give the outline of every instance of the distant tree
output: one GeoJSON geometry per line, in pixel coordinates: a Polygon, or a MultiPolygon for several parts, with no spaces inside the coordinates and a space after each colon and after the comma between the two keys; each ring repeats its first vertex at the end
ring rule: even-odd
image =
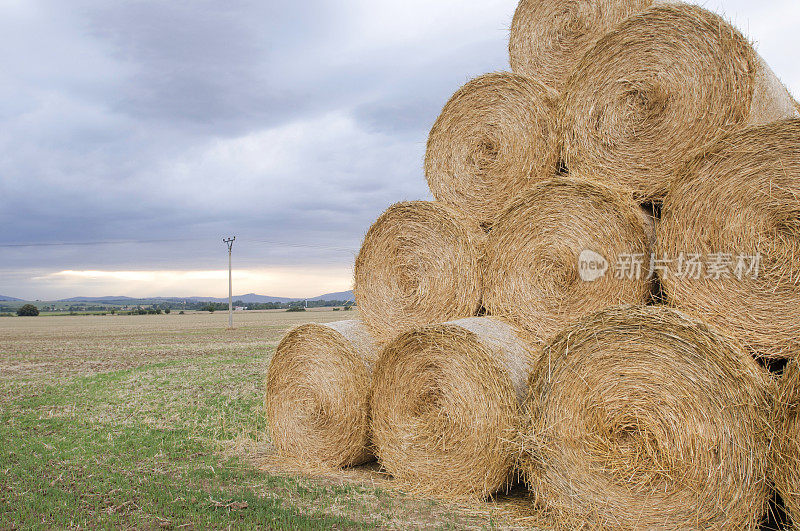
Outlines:
{"type": "Polygon", "coordinates": [[[164,313],[166,314],[170,314],[171,310],[168,306],[167,308],[164,309],[164,313]]]}
{"type": "Polygon", "coordinates": [[[25,304],[17,310],[17,316],[39,316],[39,311],[37,307],[31,304],[25,304]]]}
{"type": "Polygon", "coordinates": [[[213,304],[209,304],[201,308],[201,310],[211,312],[209,313],[213,313],[215,310],[216,309],[213,304]]]}
{"type": "Polygon", "coordinates": [[[306,310],[304,307],[300,306],[292,306],[285,311],[290,312],[305,312],[306,310]]]}
{"type": "Polygon", "coordinates": [[[180,310],[179,313],[179,315],[183,315],[186,313],[182,310],[180,310]]]}

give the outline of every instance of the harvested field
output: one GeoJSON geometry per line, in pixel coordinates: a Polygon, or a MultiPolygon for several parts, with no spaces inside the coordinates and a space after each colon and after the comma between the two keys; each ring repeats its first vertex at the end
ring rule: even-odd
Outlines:
{"type": "Polygon", "coordinates": [[[373,464],[343,471],[306,472],[277,457],[269,440],[263,403],[266,368],[278,341],[288,329],[305,322],[325,322],[358,317],[358,312],[313,311],[296,313],[266,311],[236,313],[236,330],[227,330],[227,313],[176,315],[0,318],[0,489],[0,528],[64,528],[87,527],[189,528],[318,527],[356,528],[377,526],[400,528],[409,526],[454,528],[514,527],[521,523],[520,494],[508,501],[461,507],[402,494],[373,464]]]}

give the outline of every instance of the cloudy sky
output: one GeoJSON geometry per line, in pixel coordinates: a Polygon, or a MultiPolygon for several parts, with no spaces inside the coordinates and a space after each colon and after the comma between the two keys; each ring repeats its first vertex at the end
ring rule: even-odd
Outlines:
{"type": "MultiPolygon", "coordinates": [[[[350,288],[354,255],[369,224],[392,202],[430,197],[421,168],[427,132],[449,96],[468,79],[485,72],[508,69],[506,42],[516,0],[411,0],[307,0],[303,2],[138,0],[128,2],[0,0],[0,294],[31,299],[49,299],[82,295],[177,296],[227,294],[227,252],[221,238],[236,234],[234,292],[303,297],[350,288]]],[[[800,3],[795,0],[717,0],[697,3],[724,14],[741,28],[793,92],[800,95],[800,66],[795,57],[800,45],[800,3]]]]}

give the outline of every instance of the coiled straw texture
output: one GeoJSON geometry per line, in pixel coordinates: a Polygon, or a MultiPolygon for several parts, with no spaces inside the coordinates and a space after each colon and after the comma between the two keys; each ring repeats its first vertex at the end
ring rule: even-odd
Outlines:
{"type": "Polygon", "coordinates": [[[548,176],[556,171],[557,161],[554,126],[554,118],[557,93],[533,80],[509,73],[492,73],[476,78],[457,91],[446,104],[429,134],[425,162],[425,173],[431,192],[437,200],[450,204],[484,225],[490,224],[509,198],[537,180],[548,176]]]}
{"type": "Polygon", "coordinates": [[[630,196],[600,184],[573,177],[555,177],[531,186],[527,192],[519,195],[501,215],[487,237],[484,267],[484,287],[483,304],[489,315],[503,316],[530,331],[538,339],[549,340],[572,320],[608,307],[624,304],[644,304],[650,296],[649,263],[649,219],[630,196]],[[598,271],[598,278],[590,277],[593,271],[598,271]]]}
{"type": "Polygon", "coordinates": [[[524,395],[527,377],[534,361],[531,352],[511,326],[496,319],[484,317],[464,319],[407,332],[388,345],[377,362],[372,391],[372,415],[376,452],[382,466],[410,491],[431,496],[463,498],[484,498],[508,487],[512,480],[515,461],[513,440],[519,431],[519,405],[524,395]]]}
{"type": "Polygon", "coordinates": [[[545,518],[552,519],[552,528],[630,529],[754,529],[765,510],[769,492],[766,477],[768,467],[770,395],[774,392],[771,379],[745,351],[697,321],[667,308],[650,306],[609,309],[584,319],[567,328],[546,348],[530,379],[530,393],[523,406],[523,416],[527,422],[523,433],[521,466],[545,518]]]}
{"type": "Polygon", "coordinates": [[[772,474],[775,485],[794,524],[795,529],[800,523],[800,368],[797,361],[789,364],[781,381],[773,417],[776,434],[772,447],[772,474]]]}
{"type": "Polygon", "coordinates": [[[697,315],[746,345],[757,355],[773,358],[794,357],[800,350],[800,120],[787,120],[738,132],[722,140],[677,174],[662,209],[662,217],[657,230],[657,254],[672,261],[672,267],[661,279],[669,304],[697,315]]]}
{"type": "Polygon", "coordinates": [[[560,91],[564,89],[567,79],[582,58],[600,38],[630,15],[650,7],[652,0],[521,0],[515,12],[510,30],[509,51],[511,68],[515,73],[536,79],[560,91]]]}
{"type": "Polygon", "coordinates": [[[282,339],[273,356],[267,373],[265,402],[272,442],[281,455],[292,457],[311,467],[320,466],[344,467],[361,464],[374,458],[369,446],[370,437],[368,396],[373,366],[378,354],[378,349],[366,328],[359,320],[349,320],[327,324],[306,324],[292,330],[282,339]]]}
{"type": "Polygon", "coordinates": [[[413,201],[395,204],[382,214],[367,232],[355,264],[354,294],[362,318],[378,341],[383,344],[403,332],[417,327],[475,315],[479,308],[481,292],[479,264],[485,233],[473,220],[438,202],[413,201]]]}
{"type": "Polygon", "coordinates": [[[685,4],[656,5],[628,18],[600,40],[584,57],[567,83],[558,114],[558,131],[562,160],[569,170],[626,186],[642,201],[659,200],[666,194],[672,174],[691,158],[698,146],[704,146],[741,127],[765,123],[797,115],[791,96],[742,35],[719,16],[696,6],[685,4]]]}

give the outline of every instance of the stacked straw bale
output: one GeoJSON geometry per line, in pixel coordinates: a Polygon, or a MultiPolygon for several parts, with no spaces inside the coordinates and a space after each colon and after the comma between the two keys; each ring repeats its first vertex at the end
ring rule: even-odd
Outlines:
{"type": "Polygon", "coordinates": [[[367,233],[355,262],[354,295],[363,320],[379,343],[383,344],[393,339],[399,334],[417,327],[475,315],[479,308],[481,295],[479,261],[486,235],[477,223],[460,212],[438,202],[413,201],[395,204],[380,216],[367,233]]]}
{"type": "Polygon", "coordinates": [[[684,529],[692,528],[755,529],[765,510],[769,494],[767,480],[772,380],[741,347],[716,333],[697,320],[663,307],[626,307],[607,310],[588,317],[565,329],[546,347],[530,378],[530,389],[522,413],[526,421],[521,440],[521,468],[544,515],[552,519],[553,528],[684,529]]]}
{"type": "Polygon", "coordinates": [[[670,305],[692,312],[743,343],[758,355],[773,358],[789,358],[800,352],[800,183],[800,120],[788,120],[737,132],[723,139],[677,174],[663,204],[662,217],[657,230],[657,255],[675,258],[698,255],[706,265],[716,259],[728,261],[728,270],[723,276],[707,269],[696,275],[678,276],[677,262],[671,274],[663,274],[661,281],[670,305]]]}
{"type": "Polygon", "coordinates": [[[383,467],[411,491],[427,495],[484,498],[509,487],[513,477],[515,458],[514,441],[519,431],[519,405],[524,397],[527,378],[535,360],[520,334],[509,325],[497,319],[476,317],[416,329],[401,335],[384,349],[376,365],[371,398],[371,409],[376,452],[383,467]]]}
{"type": "Polygon", "coordinates": [[[787,367],[784,375],[780,383],[780,388],[773,415],[773,424],[775,428],[775,438],[773,442],[771,456],[772,460],[771,467],[773,481],[796,528],[800,525],[800,366],[797,361],[793,361],[787,367]]]}
{"type": "Polygon", "coordinates": [[[509,47],[510,64],[513,72],[538,80],[560,91],[564,89],[567,80],[582,58],[600,38],[629,16],[652,6],[653,0],[521,0],[515,12],[510,30],[509,47]]]}
{"type": "Polygon", "coordinates": [[[791,359],[800,348],[800,107],[738,29],[698,6],[655,0],[520,0],[512,25],[508,51],[514,73],[488,73],[467,83],[447,102],[428,136],[424,173],[435,200],[393,204],[368,230],[355,263],[354,294],[363,321],[303,326],[290,332],[279,345],[268,371],[266,404],[273,441],[280,452],[316,465],[353,466],[377,456],[384,468],[410,491],[432,496],[486,498],[506,489],[522,474],[531,489],[537,510],[556,528],[755,528],[766,507],[771,479],[796,521],[800,521],[800,369],[794,360],[779,391],[751,355],[791,359]],[[727,274],[685,275],[689,260],[725,261],[727,274]],[[739,256],[759,256],[757,276],[736,269],[739,256]],[[647,306],[657,284],[672,307],[647,306]],[[583,261],[603,270],[587,280],[583,261]],[[661,263],[658,279],[651,278],[651,260],[661,263]],[[619,271],[622,257],[631,257],[630,269],[619,271]]]}
{"type": "Polygon", "coordinates": [[[493,73],[476,78],[457,91],[446,104],[429,134],[425,160],[425,174],[432,193],[437,200],[457,208],[467,216],[489,226],[511,196],[525,189],[536,180],[548,177],[557,170],[557,158],[554,127],[554,113],[557,97],[555,91],[529,78],[509,73],[493,73]]]}
{"type": "Polygon", "coordinates": [[[272,441],[281,455],[293,457],[307,464],[340,467],[358,465],[375,458],[370,449],[368,396],[373,366],[379,351],[365,326],[359,320],[349,320],[326,324],[306,324],[292,330],[280,342],[269,365],[266,381],[266,409],[272,441]]]}
{"type": "Polygon", "coordinates": [[[628,186],[641,201],[660,200],[668,190],[672,174],[691,157],[696,148],[715,141],[723,134],[748,125],[755,125],[798,115],[789,93],[744,37],[733,27],[717,15],[696,6],[685,4],[656,5],[628,18],[603,37],[585,55],[568,81],[563,93],[558,114],[558,131],[561,155],[569,171],[628,186]]]}
{"type": "Polygon", "coordinates": [[[613,270],[618,257],[628,255],[644,262],[649,255],[652,228],[650,219],[628,195],[603,185],[572,176],[568,177],[555,177],[530,186],[526,192],[517,197],[499,217],[487,238],[483,282],[484,286],[483,303],[489,315],[503,316],[529,330],[536,338],[547,340],[576,318],[616,305],[646,303],[651,294],[647,262],[637,271],[619,271],[619,279],[613,270]],[[579,276],[579,261],[593,259],[604,262],[606,271],[593,281],[579,276]]]}

